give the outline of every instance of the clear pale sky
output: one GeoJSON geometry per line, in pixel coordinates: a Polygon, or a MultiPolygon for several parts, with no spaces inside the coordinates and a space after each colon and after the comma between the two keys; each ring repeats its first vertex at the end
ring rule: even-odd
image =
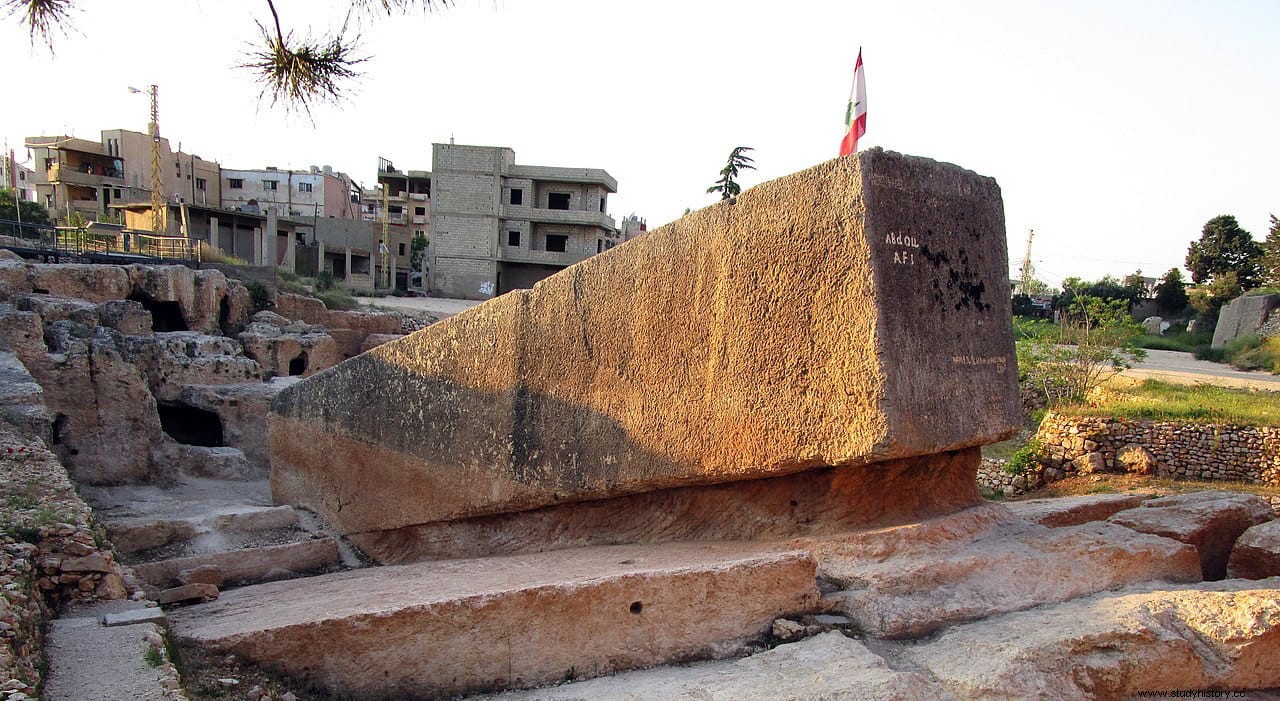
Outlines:
{"type": "MultiPolygon", "coordinates": [[[[184,149],[232,168],[332,166],[372,185],[378,156],[389,157],[398,167],[429,170],[432,141],[511,146],[521,164],[605,168],[620,182],[609,208],[616,218],[635,211],[654,227],[714,201],[706,192],[732,146],[752,146],[759,169],[741,179],[746,187],[835,157],[856,53],[861,45],[867,72],[868,135],[859,143],[948,161],[997,178],[1004,195],[1012,267],[1019,265],[1028,228],[1037,230],[1033,257],[1040,277],[1056,285],[1065,276],[1125,275],[1139,268],[1152,277],[1182,263],[1189,243],[1212,216],[1231,213],[1260,241],[1271,213],[1280,214],[1280,1],[1247,0],[898,1],[468,0],[449,10],[376,20],[361,27],[369,60],[347,103],[313,110],[313,122],[261,103],[247,74],[234,68],[267,12],[263,0],[81,0],[74,33],[59,41],[55,55],[31,43],[13,18],[0,21],[0,66],[6,76],[0,132],[16,148],[25,136],[66,133],[96,139],[101,128],[146,129],[146,99],[128,94],[127,85],[160,85],[162,133],[184,149]]],[[[302,32],[341,24],[343,2],[279,0],[283,22],[302,32]]]]}

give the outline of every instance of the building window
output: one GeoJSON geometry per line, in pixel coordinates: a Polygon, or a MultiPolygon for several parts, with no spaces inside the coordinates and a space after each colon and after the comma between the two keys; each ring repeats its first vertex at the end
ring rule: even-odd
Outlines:
{"type": "Polygon", "coordinates": [[[195,185],[196,189],[202,191],[206,190],[207,183],[205,178],[195,178],[195,185]]]}
{"type": "Polygon", "coordinates": [[[509,230],[507,244],[508,246],[517,247],[520,245],[520,232],[516,230],[509,230]]]}
{"type": "Polygon", "coordinates": [[[401,205],[389,205],[387,209],[388,209],[388,213],[397,215],[402,214],[403,210],[401,205]]]}
{"type": "Polygon", "coordinates": [[[512,188],[510,192],[510,205],[522,205],[523,201],[523,190],[519,188],[512,188]]]}
{"type": "Polygon", "coordinates": [[[298,191],[308,193],[313,192],[313,184],[308,182],[302,182],[298,184],[298,191]]]}
{"type": "Polygon", "coordinates": [[[570,206],[570,193],[548,193],[548,209],[557,210],[569,210],[570,206]]]}
{"type": "Polygon", "coordinates": [[[606,207],[606,199],[604,195],[602,195],[599,202],[599,213],[605,213],[606,207]]]}
{"type": "Polygon", "coordinates": [[[402,242],[398,243],[398,256],[402,257],[406,255],[406,244],[402,242]]]}
{"type": "Polygon", "coordinates": [[[416,206],[414,209],[414,216],[424,216],[426,213],[426,208],[422,206],[416,206]]]}
{"type": "Polygon", "coordinates": [[[118,188],[113,190],[113,194],[114,198],[118,200],[122,198],[122,191],[118,188]]]}
{"type": "Polygon", "coordinates": [[[565,252],[567,244],[568,236],[562,235],[548,234],[546,237],[546,243],[545,250],[549,252],[565,252]]]}
{"type": "Polygon", "coordinates": [[[229,189],[243,189],[243,179],[233,178],[228,179],[228,185],[229,189]]]}
{"type": "Polygon", "coordinates": [[[597,253],[601,253],[603,250],[603,240],[601,239],[597,239],[597,253]]]}
{"type": "Polygon", "coordinates": [[[263,180],[262,182],[264,190],[278,190],[278,181],[274,180],[263,180]]]}

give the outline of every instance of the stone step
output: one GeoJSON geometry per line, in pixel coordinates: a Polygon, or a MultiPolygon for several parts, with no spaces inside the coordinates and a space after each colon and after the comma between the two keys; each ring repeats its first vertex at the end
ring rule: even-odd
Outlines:
{"type": "Polygon", "coordinates": [[[146,517],[105,518],[104,524],[117,551],[123,553],[135,553],[180,542],[196,540],[215,533],[224,538],[228,534],[245,534],[260,531],[299,528],[299,515],[291,506],[261,507],[254,506],[226,510],[219,513],[182,518],[146,517]]]}
{"type": "Polygon", "coordinates": [[[164,589],[187,583],[183,574],[201,568],[214,568],[217,572],[218,586],[237,585],[291,578],[326,568],[339,566],[340,560],[338,544],[333,537],[307,537],[307,540],[233,550],[224,550],[134,564],[134,573],[155,589],[164,589]]]}
{"type": "Polygon", "coordinates": [[[1103,521],[1053,529],[1018,518],[1004,506],[991,504],[919,523],[809,541],[823,577],[842,590],[827,596],[831,604],[851,617],[864,630],[880,638],[917,638],[957,623],[1062,601],[1129,584],[1154,580],[1189,582],[1200,580],[1199,559],[1193,547],[1171,539],[1138,532],[1103,521]]]}
{"type": "Polygon", "coordinates": [[[813,610],[818,603],[814,560],[807,553],[756,543],[672,543],[659,546],[604,546],[525,555],[386,566],[241,588],[224,593],[219,600],[170,611],[171,631],[181,640],[280,671],[297,682],[353,699],[443,697],[454,694],[530,686],[573,677],[585,678],[673,661],[726,657],[740,652],[749,640],[766,632],[776,617],[813,610]]]}

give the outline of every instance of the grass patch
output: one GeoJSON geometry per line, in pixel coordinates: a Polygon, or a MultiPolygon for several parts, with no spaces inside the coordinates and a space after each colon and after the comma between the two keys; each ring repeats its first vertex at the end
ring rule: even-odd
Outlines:
{"type": "Polygon", "coordinates": [[[144,653],[144,658],[147,664],[152,667],[160,667],[164,662],[164,658],[159,648],[153,645],[149,645],[145,654],[144,653]]]}
{"type": "Polygon", "coordinates": [[[1257,426],[1280,426],[1280,393],[1205,385],[1183,385],[1145,379],[1142,383],[1125,386],[1121,383],[1112,383],[1102,400],[1093,406],[1064,406],[1059,409],[1063,414],[1093,416],[1111,416],[1135,419],[1197,423],[1222,423],[1257,426]]]}
{"type": "Polygon", "coordinates": [[[1013,500],[1063,497],[1090,494],[1129,493],[1146,493],[1162,495],[1207,491],[1225,491],[1247,493],[1266,498],[1280,496],[1280,486],[1274,485],[1227,481],[1184,480],[1127,474],[1110,474],[1080,475],[1053,482],[1039,489],[1015,496],[1013,500]]]}
{"type": "Polygon", "coordinates": [[[1212,339],[1212,333],[1206,333],[1170,332],[1163,335],[1154,335],[1148,334],[1137,337],[1134,343],[1140,347],[1148,349],[1194,353],[1198,348],[1210,346],[1212,339]]]}
{"type": "Polygon", "coordinates": [[[198,255],[200,261],[224,264],[245,266],[249,265],[247,261],[236,256],[229,254],[202,241],[198,245],[198,255]]]}

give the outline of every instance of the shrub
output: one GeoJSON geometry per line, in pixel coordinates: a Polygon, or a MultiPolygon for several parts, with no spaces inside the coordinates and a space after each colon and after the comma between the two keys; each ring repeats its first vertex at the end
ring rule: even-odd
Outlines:
{"type": "Polygon", "coordinates": [[[250,280],[245,283],[251,298],[254,313],[269,309],[272,303],[270,291],[264,284],[255,280],[250,280]]]}
{"type": "Polygon", "coordinates": [[[1011,475],[1024,475],[1033,469],[1037,463],[1037,459],[1043,447],[1039,440],[1032,438],[1027,444],[1015,452],[1003,467],[1003,471],[1011,475]]]}
{"type": "Polygon", "coordinates": [[[346,288],[341,286],[335,286],[328,289],[316,292],[315,297],[321,300],[325,305],[327,309],[334,310],[348,310],[356,308],[357,304],[354,298],[346,288]]]}
{"type": "Polygon", "coordinates": [[[1133,344],[1133,339],[1140,335],[1143,329],[1128,316],[1125,300],[1110,300],[1079,295],[1072,301],[1071,312],[1055,331],[1017,341],[1019,380],[1043,396],[1048,404],[1082,401],[1089,391],[1144,357],[1146,352],[1133,344]]]}

